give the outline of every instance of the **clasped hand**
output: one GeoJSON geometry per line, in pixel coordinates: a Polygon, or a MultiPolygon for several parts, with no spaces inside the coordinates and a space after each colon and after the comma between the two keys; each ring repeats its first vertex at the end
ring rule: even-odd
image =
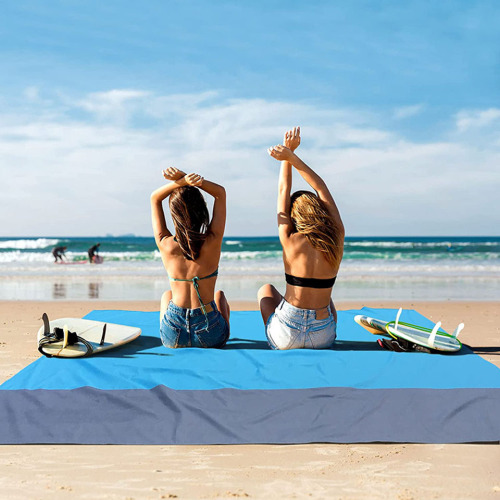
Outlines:
{"type": "Polygon", "coordinates": [[[290,161],[292,158],[294,154],[289,148],[282,145],[278,145],[268,148],[268,151],[269,155],[279,161],[290,161]]]}
{"type": "Polygon", "coordinates": [[[163,175],[165,179],[170,180],[176,182],[180,185],[188,185],[198,187],[203,183],[204,178],[198,174],[194,173],[187,174],[184,172],[174,167],[169,167],[163,171],[163,175]]]}
{"type": "Polygon", "coordinates": [[[300,144],[300,127],[294,127],[293,129],[286,132],[284,136],[283,145],[278,145],[268,148],[268,154],[277,160],[282,161],[289,161],[293,158],[293,153],[300,144]]]}

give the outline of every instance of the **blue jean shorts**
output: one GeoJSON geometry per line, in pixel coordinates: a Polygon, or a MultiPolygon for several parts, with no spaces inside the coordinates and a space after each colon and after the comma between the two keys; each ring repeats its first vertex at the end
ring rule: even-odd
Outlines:
{"type": "Polygon", "coordinates": [[[206,317],[201,308],[193,309],[188,309],[180,307],[170,301],[166,311],[160,323],[160,334],[163,345],[168,348],[194,347],[205,348],[219,348],[224,346],[229,337],[229,327],[225,320],[217,308],[215,301],[209,302],[213,310],[207,313],[208,321],[208,330],[206,317]]]}
{"type": "Polygon", "coordinates": [[[328,315],[325,319],[316,319],[316,310],[302,309],[293,306],[283,299],[282,300],[275,311],[269,318],[266,325],[266,335],[271,348],[283,350],[304,348],[311,349],[326,349],[332,347],[336,337],[336,323],[330,306],[327,307],[328,315]]]}

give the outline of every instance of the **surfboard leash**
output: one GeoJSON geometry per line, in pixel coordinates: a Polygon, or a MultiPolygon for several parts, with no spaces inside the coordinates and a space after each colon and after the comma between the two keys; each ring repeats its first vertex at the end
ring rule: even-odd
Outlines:
{"type": "Polygon", "coordinates": [[[394,338],[390,339],[378,339],[377,342],[379,346],[387,350],[397,352],[417,352],[434,353],[438,353],[438,351],[427,348],[400,338],[394,338]]]}
{"type": "MultiPolygon", "coordinates": [[[[55,327],[53,332],[50,332],[50,325],[47,314],[45,312],[42,317],[44,325],[44,335],[40,340],[38,344],[38,351],[46,357],[58,357],[55,355],[44,352],[43,348],[47,345],[59,342],[64,342],[64,329],[57,327],[55,327]]],[[[83,344],[87,349],[84,355],[78,357],[86,357],[91,355],[94,351],[91,343],[79,335],[75,332],[68,331],[67,340],[67,345],[71,346],[77,343],[83,344]]],[[[104,341],[106,326],[105,324],[100,346],[104,341]]],[[[61,348],[58,354],[64,349],[61,348]]]]}

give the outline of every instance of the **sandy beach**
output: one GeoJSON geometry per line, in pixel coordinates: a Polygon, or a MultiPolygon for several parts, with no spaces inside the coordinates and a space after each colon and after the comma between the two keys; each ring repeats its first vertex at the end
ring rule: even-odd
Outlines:
{"type": "MultiPolygon", "coordinates": [[[[0,446],[0,475],[1,497],[10,499],[33,498],[64,498],[75,495],[79,498],[231,498],[238,497],[261,498],[392,498],[405,499],[430,498],[500,498],[500,446],[490,444],[458,445],[374,444],[309,444],[303,445],[161,446],[102,446],[44,445],[0,446]]],[[[157,302],[61,301],[34,302],[24,301],[2,301],[0,305],[2,332],[0,340],[0,383],[4,381],[39,357],[34,340],[44,311],[51,317],[80,317],[95,309],[159,310],[157,302]]],[[[461,339],[488,361],[500,367],[499,333],[500,309],[498,302],[405,302],[397,305],[417,310],[434,321],[442,320],[445,330],[452,330],[461,320],[466,326],[461,339]]],[[[358,308],[366,305],[372,307],[397,307],[393,302],[344,302],[337,304],[338,309],[358,308]]],[[[255,302],[232,303],[233,310],[249,310],[258,307],[255,302]]]]}

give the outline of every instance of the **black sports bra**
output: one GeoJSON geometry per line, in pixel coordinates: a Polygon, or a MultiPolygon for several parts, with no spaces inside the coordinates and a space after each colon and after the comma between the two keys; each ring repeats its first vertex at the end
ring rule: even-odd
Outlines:
{"type": "Polygon", "coordinates": [[[336,277],[325,279],[308,278],[298,277],[285,273],[286,282],[291,285],[295,286],[313,288],[331,288],[335,283],[336,277]]]}

